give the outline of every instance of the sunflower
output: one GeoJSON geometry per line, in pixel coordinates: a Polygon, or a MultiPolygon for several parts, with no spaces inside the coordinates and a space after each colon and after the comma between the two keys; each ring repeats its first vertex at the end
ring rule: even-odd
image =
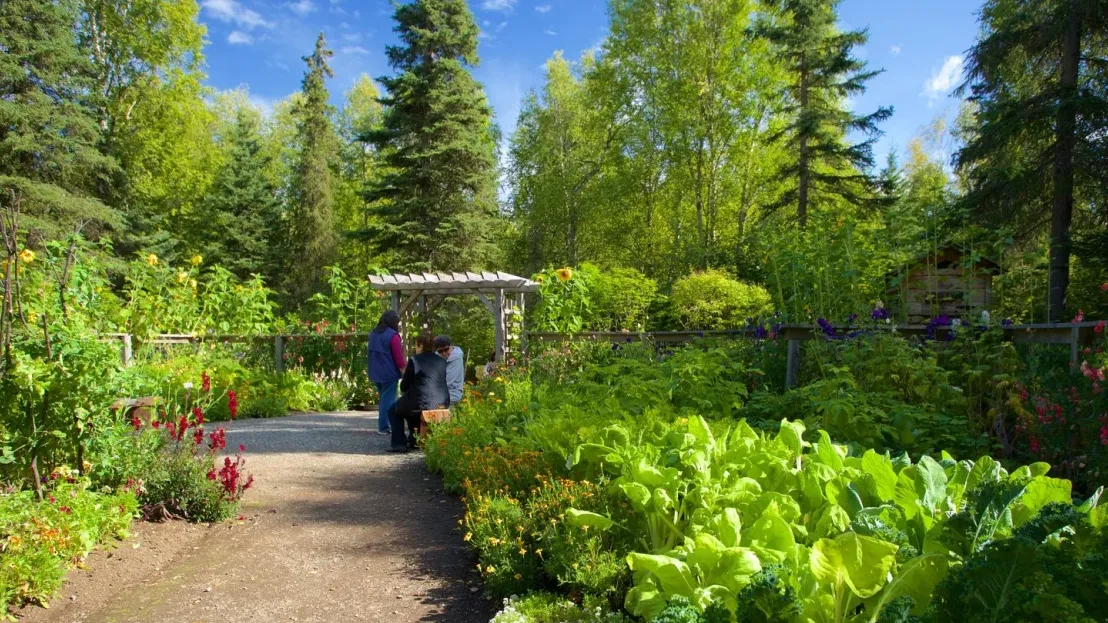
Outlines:
{"type": "Polygon", "coordinates": [[[145,262],[150,266],[157,266],[158,262],[158,257],[152,253],[145,257],[145,262]]]}
{"type": "Polygon", "coordinates": [[[35,257],[35,253],[31,250],[26,248],[21,252],[19,253],[18,257],[21,262],[28,264],[34,261],[35,257]]]}
{"type": "Polygon", "coordinates": [[[573,274],[571,269],[567,267],[561,268],[555,271],[557,277],[560,281],[564,282],[568,281],[572,278],[573,274]]]}

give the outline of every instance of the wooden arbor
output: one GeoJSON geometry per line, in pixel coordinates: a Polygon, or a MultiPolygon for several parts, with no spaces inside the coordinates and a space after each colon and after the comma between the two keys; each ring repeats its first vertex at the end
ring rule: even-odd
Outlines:
{"type": "Polygon", "coordinates": [[[473,295],[480,300],[494,317],[496,361],[503,361],[508,352],[508,318],[518,312],[520,319],[520,339],[523,340],[522,317],[525,305],[524,294],[539,291],[539,284],[528,279],[500,272],[419,273],[373,276],[369,278],[372,289],[391,293],[392,307],[402,318],[402,327],[407,327],[414,314],[418,313],[425,328],[429,328],[427,322],[428,316],[450,295],[473,295]]]}

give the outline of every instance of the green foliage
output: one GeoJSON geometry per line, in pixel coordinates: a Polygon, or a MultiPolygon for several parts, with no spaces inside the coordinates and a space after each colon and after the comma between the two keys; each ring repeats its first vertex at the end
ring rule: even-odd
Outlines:
{"type": "Polygon", "coordinates": [[[673,286],[670,302],[685,328],[710,330],[739,328],[748,324],[748,319],[764,316],[772,310],[770,296],[764,288],[732,279],[721,271],[709,270],[681,278],[673,286]]]}
{"type": "Polygon", "coordinates": [[[633,268],[615,268],[607,270],[601,270],[590,264],[583,264],[578,274],[587,273],[589,308],[588,329],[603,331],[616,331],[620,330],[639,331],[645,330],[647,322],[647,312],[656,297],[657,283],[633,268]]]}
{"type": "Polygon", "coordinates": [[[93,224],[117,224],[118,214],[93,197],[100,184],[116,171],[117,163],[97,150],[100,136],[94,113],[85,95],[93,88],[93,65],[78,46],[72,31],[77,18],[77,4],[70,0],[13,0],[0,6],[0,77],[0,129],[0,208],[22,207],[25,232],[32,231],[47,239],[58,239],[93,224]]]}
{"type": "Polygon", "coordinates": [[[42,501],[37,500],[32,490],[0,493],[0,532],[4,537],[4,547],[0,549],[0,614],[7,618],[12,616],[11,609],[26,603],[46,604],[61,585],[67,569],[80,564],[91,550],[117,539],[126,538],[136,510],[135,496],[130,492],[102,493],[90,490],[89,482],[64,468],[51,473],[42,501]]]}
{"type": "Polygon", "coordinates": [[[540,283],[540,302],[535,314],[536,330],[570,334],[583,330],[591,311],[591,301],[590,297],[591,275],[589,271],[576,271],[568,267],[549,269],[533,277],[540,283]]]}
{"type": "Polygon", "coordinates": [[[629,623],[629,619],[622,614],[609,611],[606,603],[594,597],[585,596],[583,602],[579,604],[552,593],[534,592],[523,597],[504,600],[504,608],[496,614],[490,623],[629,623]]]}
{"type": "Polygon", "coordinates": [[[864,93],[865,83],[880,72],[867,71],[865,62],[852,56],[853,49],[867,43],[867,31],[839,31],[836,24],[836,2],[825,0],[778,0],[769,4],[774,10],[761,26],[762,33],[773,45],[772,50],[786,66],[789,73],[785,109],[789,124],[779,133],[784,137],[790,156],[778,175],[788,186],[778,201],[778,206],[797,206],[796,216],[800,227],[806,227],[809,212],[829,205],[834,197],[860,206],[870,199],[874,182],[866,172],[873,166],[872,145],[878,135],[877,124],[892,116],[892,108],[884,107],[869,115],[856,115],[844,105],[846,98],[864,93]],[[844,140],[849,131],[864,133],[871,138],[859,144],[848,145],[844,140]]]}
{"type": "Polygon", "coordinates": [[[332,109],[325,83],[326,78],[334,76],[327,60],[333,55],[320,32],[312,55],[303,58],[308,67],[302,83],[302,98],[295,110],[298,152],[292,185],[293,209],[289,219],[288,248],[285,263],[287,293],[295,303],[302,301],[318,290],[323,277],[323,269],[335,260],[337,243],[334,219],[335,169],[339,146],[331,121],[332,109]]]}
{"type": "Polygon", "coordinates": [[[388,257],[389,265],[402,270],[467,270],[486,265],[493,258],[492,237],[496,228],[495,130],[490,109],[481,85],[473,77],[468,68],[477,65],[478,26],[465,0],[420,0],[397,5],[393,16],[400,45],[386,47],[389,63],[397,74],[379,79],[388,92],[382,103],[386,108],[381,129],[368,135],[381,155],[386,170],[367,188],[367,196],[375,205],[374,242],[378,252],[388,257]]]}
{"type": "Polygon", "coordinates": [[[283,229],[276,188],[265,172],[271,167],[270,156],[263,151],[260,115],[245,107],[238,107],[230,130],[220,139],[226,154],[226,162],[218,172],[204,200],[203,239],[205,244],[201,248],[209,263],[227,270],[243,281],[255,275],[265,276],[270,283],[275,283],[280,264],[275,243],[281,240],[283,229]]]}

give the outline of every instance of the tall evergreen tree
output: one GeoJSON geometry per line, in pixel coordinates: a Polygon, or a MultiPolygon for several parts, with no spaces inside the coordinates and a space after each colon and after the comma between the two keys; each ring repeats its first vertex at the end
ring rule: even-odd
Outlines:
{"type": "Polygon", "coordinates": [[[778,202],[779,206],[795,204],[798,224],[804,228],[811,208],[827,198],[838,196],[856,205],[873,199],[874,181],[869,172],[873,165],[872,146],[879,134],[877,124],[891,116],[892,108],[884,107],[869,115],[857,115],[846,108],[846,98],[865,92],[865,82],[881,72],[865,70],[867,64],[851,55],[855,46],[864,45],[868,38],[866,30],[840,32],[836,25],[836,10],[839,0],[773,0],[769,3],[779,12],[778,19],[764,25],[761,31],[768,39],[779,47],[780,57],[790,71],[789,100],[783,111],[793,119],[781,135],[794,155],[779,175],[790,186],[778,202]],[[847,143],[846,136],[849,131],[863,132],[870,138],[856,144],[847,143]]]}
{"type": "Polygon", "coordinates": [[[304,58],[308,68],[302,83],[303,98],[296,109],[298,156],[294,172],[289,239],[286,258],[287,291],[295,302],[303,301],[320,287],[324,267],[332,264],[336,256],[337,238],[334,221],[335,170],[340,146],[331,121],[333,111],[324,79],[334,76],[327,62],[334,52],[327,48],[324,35],[320,32],[313,54],[304,58]]]}
{"type": "Polygon", "coordinates": [[[275,242],[280,240],[280,208],[276,189],[268,172],[272,165],[271,158],[263,151],[259,113],[247,107],[241,107],[236,110],[234,122],[224,139],[227,161],[218,173],[205,199],[203,223],[205,229],[203,253],[209,264],[219,264],[244,280],[254,274],[264,275],[271,283],[276,272],[272,250],[275,242]]]}
{"type": "Polygon", "coordinates": [[[396,75],[379,79],[389,93],[381,102],[387,107],[382,129],[368,136],[383,156],[386,171],[368,189],[366,198],[375,203],[378,220],[376,235],[379,252],[391,252],[394,266],[410,270],[454,270],[475,268],[488,261],[493,249],[491,241],[496,213],[495,132],[484,90],[467,69],[477,65],[478,28],[465,0],[418,0],[397,7],[394,16],[401,45],[387,47],[387,55],[396,75]]]}
{"type": "Polygon", "coordinates": [[[982,35],[968,57],[968,98],[977,105],[977,127],[955,160],[968,177],[970,189],[963,201],[985,223],[1011,225],[1020,239],[1038,234],[1049,221],[1050,240],[1048,317],[1051,322],[1062,321],[1070,275],[1071,231],[1075,199],[1082,194],[1098,201],[1108,195],[1108,183],[1103,174],[1103,163],[1108,161],[1108,147],[1103,139],[1108,131],[1108,81],[1104,60],[1108,47],[1108,8],[1103,0],[988,0],[981,11],[982,35]]]}
{"type": "Polygon", "coordinates": [[[75,6],[68,0],[4,0],[0,5],[0,194],[0,202],[7,202],[16,195],[25,211],[24,228],[41,237],[57,237],[93,222],[110,223],[117,221],[117,214],[90,196],[115,167],[114,161],[98,152],[99,133],[94,112],[87,99],[92,85],[92,64],[78,50],[73,32],[76,16],[75,6]]]}

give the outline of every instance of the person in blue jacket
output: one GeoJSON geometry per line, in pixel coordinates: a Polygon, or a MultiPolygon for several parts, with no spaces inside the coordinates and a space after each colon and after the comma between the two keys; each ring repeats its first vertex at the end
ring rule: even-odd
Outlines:
{"type": "Polygon", "coordinates": [[[389,411],[397,399],[398,383],[402,377],[406,362],[401,337],[399,333],[400,317],[394,310],[387,310],[381,316],[377,325],[370,334],[368,342],[368,357],[367,370],[370,381],[374,383],[380,396],[378,408],[378,435],[391,435],[389,411]]]}

